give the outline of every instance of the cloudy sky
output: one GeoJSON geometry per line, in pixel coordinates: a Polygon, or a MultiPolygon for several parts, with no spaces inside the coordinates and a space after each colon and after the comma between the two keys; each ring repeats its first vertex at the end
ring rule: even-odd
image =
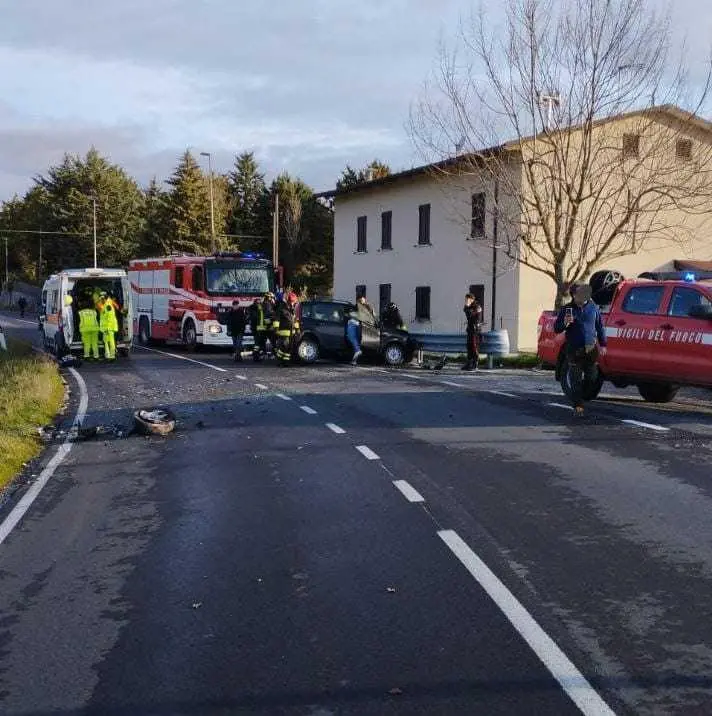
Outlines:
{"type": "MultiPolygon", "coordinates": [[[[398,170],[419,163],[404,128],[409,108],[433,65],[439,39],[455,32],[459,16],[473,5],[469,0],[168,0],[0,0],[0,201],[27,188],[33,175],[43,172],[67,151],[84,153],[92,144],[145,183],[154,175],[166,179],[185,147],[214,153],[216,170],[228,170],[236,151],[254,149],[270,176],[284,169],[299,175],[317,189],[330,188],[347,162],[358,167],[376,156],[398,170]]],[[[712,37],[712,12],[702,0],[679,0],[673,5],[676,18],[692,25],[693,45],[712,37]]]]}

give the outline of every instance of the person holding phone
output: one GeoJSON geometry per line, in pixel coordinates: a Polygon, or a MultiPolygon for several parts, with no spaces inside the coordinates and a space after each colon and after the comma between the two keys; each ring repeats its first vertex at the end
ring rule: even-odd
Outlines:
{"type": "Polygon", "coordinates": [[[562,387],[573,403],[577,415],[583,414],[586,387],[598,379],[598,368],[597,364],[599,357],[605,354],[606,346],[606,336],[599,308],[591,299],[591,287],[586,284],[574,284],[570,290],[572,301],[560,309],[554,327],[555,333],[565,333],[565,346],[567,362],[567,368],[562,378],[562,387]]]}

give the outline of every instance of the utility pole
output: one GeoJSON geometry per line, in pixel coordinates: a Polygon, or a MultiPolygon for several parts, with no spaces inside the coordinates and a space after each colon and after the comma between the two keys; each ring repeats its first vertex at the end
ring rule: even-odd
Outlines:
{"type": "Polygon", "coordinates": [[[42,250],[43,246],[42,245],[43,241],[40,233],[39,240],[39,255],[38,268],[37,277],[40,281],[42,277],[42,250]]]}
{"type": "Polygon", "coordinates": [[[200,155],[208,158],[209,176],[210,211],[211,233],[211,238],[212,252],[216,253],[216,240],[214,218],[214,202],[213,181],[212,162],[211,153],[207,152],[201,152],[200,155]]]}
{"type": "Polygon", "coordinates": [[[96,201],[96,197],[92,197],[93,207],[93,248],[94,268],[97,268],[97,216],[96,201]]]}
{"type": "Polygon", "coordinates": [[[560,93],[552,91],[548,94],[538,93],[537,98],[540,106],[546,106],[547,111],[545,128],[547,132],[551,130],[553,118],[553,111],[554,107],[559,108],[561,100],[560,93]]]}
{"type": "Polygon", "coordinates": [[[8,246],[8,237],[6,236],[4,237],[5,249],[5,287],[9,292],[9,269],[8,246]]]}
{"type": "Polygon", "coordinates": [[[279,192],[275,191],[275,198],[273,216],[273,268],[276,270],[278,266],[279,258],[279,192]]]}

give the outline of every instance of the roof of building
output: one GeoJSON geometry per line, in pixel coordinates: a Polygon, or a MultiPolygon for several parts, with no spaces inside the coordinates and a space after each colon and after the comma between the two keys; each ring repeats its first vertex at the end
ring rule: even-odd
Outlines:
{"type": "MultiPolygon", "coordinates": [[[[514,151],[522,145],[535,137],[533,135],[528,137],[509,141],[497,146],[486,148],[477,152],[457,155],[439,162],[426,164],[390,174],[383,177],[342,188],[337,188],[316,194],[316,198],[332,198],[346,195],[366,189],[371,189],[396,183],[408,179],[451,168],[461,163],[467,163],[506,151],[514,151]]],[[[674,105],[666,104],[604,117],[593,122],[595,126],[640,116],[656,114],[665,114],[684,122],[688,122],[699,129],[712,133],[712,122],[674,105]]],[[[573,125],[559,131],[575,131],[580,129],[581,125],[573,125]]]]}

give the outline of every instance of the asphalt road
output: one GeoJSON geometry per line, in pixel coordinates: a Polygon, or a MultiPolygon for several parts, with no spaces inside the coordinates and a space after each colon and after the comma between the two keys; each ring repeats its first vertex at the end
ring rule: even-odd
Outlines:
{"type": "MultiPolygon", "coordinates": [[[[526,372],[469,375],[334,365],[280,369],[270,363],[234,365],[225,353],[186,354],[169,348],[162,352],[137,350],[129,362],[81,366],[90,404],[85,425],[127,426],[134,407],[168,404],[180,418],[177,431],[166,439],[135,437],[77,442],[17,526],[0,546],[0,714],[19,714],[545,714],[606,713],[705,714],[712,712],[712,490],[712,405],[695,392],[666,407],[649,406],[623,392],[591,405],[587,418],[575,421],[549,375],[526,372]]],[[[27,492],[23,485],[0,510],[0,525],[27,492]]],[[[32,326],[11,321],[8,331],[33,335],[32,326]]],[[[68,374],[74,406],[81,395],[74,378],[68,374]]]]}

